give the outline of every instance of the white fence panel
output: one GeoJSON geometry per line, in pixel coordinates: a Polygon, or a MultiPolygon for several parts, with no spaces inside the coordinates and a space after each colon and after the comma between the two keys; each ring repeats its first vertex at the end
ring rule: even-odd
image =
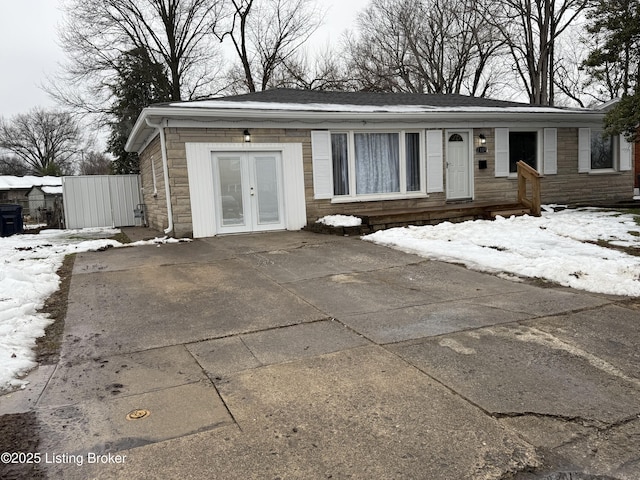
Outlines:
{"type": "Polygon", "coordinates": [[[73,176],[63,177],[63,192],[66,228],[113,227],[131,226],[135,225],[134,209],[142,203],[138,175],[93,175],[91,176],[73,176]]]}

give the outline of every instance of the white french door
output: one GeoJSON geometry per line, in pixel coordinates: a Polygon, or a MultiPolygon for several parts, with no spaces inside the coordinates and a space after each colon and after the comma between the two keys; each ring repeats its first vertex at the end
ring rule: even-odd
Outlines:
{"type": "Polygon", "coordinates": [[[216,152],[212,153],[213,163],[216,220],[219,233],[235,233],[285,229],[282,178],[282,156],[280,152],[251,152],[216,152]]]}

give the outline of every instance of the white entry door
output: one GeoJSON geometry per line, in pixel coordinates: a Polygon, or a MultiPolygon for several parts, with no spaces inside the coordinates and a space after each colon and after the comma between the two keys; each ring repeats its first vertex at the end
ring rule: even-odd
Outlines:
{"type": "Polygon", "coordinates": [[[447,132],[446,185],[447,199],[467,199],[472,197],[471,188],[471,167],[469,149],[469,132],[447,132]]]}
{"type": "Polygon", "coordinates": [[[282,179],[282,157],[280,152],[213,152],[215,205],[218,233],[235,233],[285,229],[282,179]]]}

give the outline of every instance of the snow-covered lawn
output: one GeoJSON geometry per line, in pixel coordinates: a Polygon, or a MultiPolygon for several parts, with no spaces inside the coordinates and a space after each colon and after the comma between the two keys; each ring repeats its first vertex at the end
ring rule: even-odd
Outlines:
{"type": "Polygon", "coordinates": [[[497,219],[493,221],[478,220],[461,223],[444,223],[432,226],[397,228],[382,231],[363,237],[364,240],[387,246],[435,260],[461,263],[472,269],[508,276],[540,278],[574,288],[593,292],[629,296],[640,296],[640,257],[595,244],[600,240],[619,247],[629,247],[640,252],[640,228],[633,215],[595,209],[566,209],[553,212],[552,206],[546,206],[541,217],[526,216],[497,219]]]}
{"type": "MultiPolygon", "coordinates": [[[[56,272],[62,264],[65,255],[108,247],[120,247],[124,245],[108,238],[120,232],[119,229],[101,229],[63,230],[45,230],[37,234],[16,235],[0,239],[0,393],[23,386],[27,383],[19,378],[36,366],[34,348],[36,338],[44,335],[44,330],[51,322],[47,315],[38,312],[43,306],[46,299],[58,289],[60,279],[56,272]]],[[[151,241],[128,244],[130,246],[177,241],[172,239],[156,239],[151,241]]]]}

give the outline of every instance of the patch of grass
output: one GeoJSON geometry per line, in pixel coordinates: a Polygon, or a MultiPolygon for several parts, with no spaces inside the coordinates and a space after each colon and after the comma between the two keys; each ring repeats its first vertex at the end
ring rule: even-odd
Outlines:
{"type": "Polygon", "coordinates": [[[65,256],[62,266],[56,272],[61,277],[59,289],[48,298],[40,312],[49,314],[49,317],[54,321],[45,330],[45,335],[37,339],[35,352],[38,363],[45,364],[56,364],[58,361],[67,310],[67,304],[72,271],[75,260],[75,254],[65,256]]]}
{"type": "Polygon", "coordinates": [[[594,242],[589,241],[585,243],[591,243],[597,245],[601,247],[619,251],[623,252],[629,255],[636,256],[640,256],[640,249],[636,247],[632,247],[616,245],[613,244],[608,241],[600,239],[594,242]]]}

